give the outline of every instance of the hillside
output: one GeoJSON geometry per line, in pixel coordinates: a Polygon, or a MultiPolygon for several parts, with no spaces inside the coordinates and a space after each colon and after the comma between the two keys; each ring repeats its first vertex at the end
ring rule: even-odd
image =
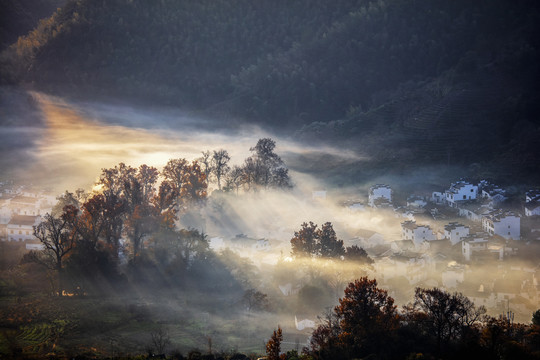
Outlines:
{"type": "Polygon", "coordinates": [[[134,99],[232,115],[278,128],[299,129],[298,135],[308,140],[349,141],[351,146],[375,155],[378,160],[404,165],[419,162],[466,165],[476,164],[477,173],[500,177],[517,169],[523,177],[535,176],[538,171],[535,162],[540,134],[538,73],[540,12],[538,4],[531,0],[509,1],[380,0],[298,1],[293,3],[282,1],[159,1],[125,0],[95,1],[72,1],[2,54],[2,82],[31,84],[41,90],[86,97],[134,99]]]}

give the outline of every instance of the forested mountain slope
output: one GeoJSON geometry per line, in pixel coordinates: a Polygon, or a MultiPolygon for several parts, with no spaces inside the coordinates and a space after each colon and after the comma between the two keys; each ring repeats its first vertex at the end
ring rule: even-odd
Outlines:
{"type": "Polygon", "coordinates": [[[200,1],[81,0],[68,2],[63,8],[2,54],[2,78],[4,82],[32,83],[38,89],[89,96],[110,96],[157,101],[183,107],[230,114],[276,127],[300,129],[299,135],[308,139],[351,140],[351,144],[374,150],[380,160],[402,162],[419,161],[468,164],[478,162],[494,165],[501,163],[519,167],[525,173],[533,171],[540,133],[538,70],[540,12],[535,0],[483,0],[378,0],[297,1],[267,0],[200,1]]]}

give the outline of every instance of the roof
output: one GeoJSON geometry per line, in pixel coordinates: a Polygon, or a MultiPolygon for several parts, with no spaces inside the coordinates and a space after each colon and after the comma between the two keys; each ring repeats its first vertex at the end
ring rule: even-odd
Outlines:
{"type": "Polygon", "coordinates": [[[511,211],[496,210],[484,215],[484,219],[485,218],[494,222],[499,222],[501,219],[509,217],[519,217],[518,215],[511,211]]]}
{"type": "Polygon", "coordinates": [[[456,222],[452,222],[446,225],[445,225],[444,229],[448,231],[454,230],[458,228],[459,226],[459,228],[463,227],[467,228],[469,227],[462,224],[456,222]]]}
{"type": "Polygon", "coordinates": [[[18,225],[31,226],[35,225],[39,217],[37,216],[36,216],[15,215],[14,215],[9,222],[8,225],[18,225]]]}
{"type": "Polygon", "coordinates": [[[402,227],[408,229],[413,230],[417,228],[416,222],[411,220],[409,220],[402,223],[401,224],[402,227]]]}
{"type": "Polygon", "coordinates": [[[17,196],[11,199],[11,203],[17,202],[18,203],[30,204],[34,205],[38,200],[38,198],[33,197],[21,196],[17,196]]]}
{"type": "Polygon", "coordinates": [[[466,186],[471,186],[476,187],[476,186],[464,181],[459,181],[459,182],[451,184],[450,188],[447,190],[445,191],[448,192],[453,193],[457,193],[460,189],[466,186]]]}
{"type": "Polygon", "coordinates": [[[359,230],[355,232],[354,237],[365,239],[369,239],[370,238],[374,235],[378,233],[376,232],[371,230],[365,229],[359,229],[359,230]]]}

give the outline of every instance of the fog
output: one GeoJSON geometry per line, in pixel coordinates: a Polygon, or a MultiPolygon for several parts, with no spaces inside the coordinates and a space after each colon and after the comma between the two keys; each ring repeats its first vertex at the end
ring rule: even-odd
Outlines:
{"type": "MultiPolygon", "coordinates": [[[[56,194],[81,188],[89,192],[102,170],[123,162],[134,167],[144,164],[160,169],[172,158],[198,159],[205,150],[227,149],[231,157],[231,165],[241,165],[259,138],[270,137],[276,141],[276,152],[289,168],[294,187],[289,190],[265,190],[253,193],[227,194],[214,191],[217,185],[210,184],[208,202],[193,216],[180,217],[179,227],[201,230],[211,239],[233,240],[239,237],[269,240],[270,250],[235,249],[246,260],[232,259],[219,247],[214,250],[244,289],[253,288],[267,294],[272,306],[268,312],[237,311],[242,292],[225,292],[210,300],[204,295],[169,289],[153,292],[143,287],[136,290],[128,305],[157,322],[168,322],[167,330],[171,336],[184,338],[181,349],[204,348],[211,337],[216,350],[231,350],[224,347],[237,346],[240,350],[264,352],[264,343],[279,324],[285,331],[285,349],[300,348],[306,344],[311,329],[298,330],[294,319],[316,321],[317,317],[334,306],[348,283],[361,276],[376,278],[401,306],[411,302],[415,286],[430,287],[443,285],[443,276],[467,276],[468,288],[492,286],[485,281],[489,274],[498,273],[509,281],[524,281],[533,275],[503,272],[500,262],[485,263],[481,269],[468,266],[455,267],[453,261],[461,249],[452,249],[445,259],[434,260],[439,253],[433,249],[410,263],[380,261],[372,248],[367,251],[376,261],[372,266],[325,260],[298,261],[290,258],[290,240],[303,223],[311,221],[319,225],[330,221],[345,246],[365,244],[358,239],[358,232],[369,230],[381,235],[388,250],[392,242],[401,238],[401,218],[389,210],[352,210],[343,204],[347,201],[365,201],[370,185],[383,182],[393,186],[397,203],[403,203],[410,190],[443,191],[441,187],[453,180],[460,168],[420,168],[401,175],[381,175],[368,180],[347,178],[347,169],[369,162],[369,156],[337,147],[296,141],[293,136],[278,135],[256,126],[213,120],[200,114],[182,112],[171,108],[143,108],[135,105],[74,102],[41,93],[13,95],[12,101],[3,105],[4,119],[1,125],[3,179],[50,189],[56,194]],[[422,264],[422,275],[418,279],[404,278],[416,270],[417,264],[422,264]],[[326,197],[313,198],[313,191],[326,191],[326,197]],[[454,177],[443,181],[451,173],[454,177]],[[24,123],[12,119],[25,119],[24,123]]],[[[148,342],[147,335],[124,330],[124,343],[148,342]]],[[[518,316],[520,321],[527,321],[529,307],[521,305],[518,316]]],[[[423,218],[438,231],[441,225],[423,218]]],[[[212,279],[198,278],[198,282],[212,284],[212,279]]],[[[492,309],[491,314],[496,315],[505,309],[492,309]]],[[[450,291],[467,289],[463,287],[449,287],[450,291]]],[[[165,278],[163,268],[155,273],[165,278]]],[[[525,267],[529,265],[516,263],[512,266],[525,267]]],[[[463,221],[456,217],[444,221],[463,221]]]]}

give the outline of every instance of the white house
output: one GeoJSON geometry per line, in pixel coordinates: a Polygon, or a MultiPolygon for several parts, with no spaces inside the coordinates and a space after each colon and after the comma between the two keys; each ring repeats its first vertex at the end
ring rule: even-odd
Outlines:
{"type": "Polygon", "coordinates": [[[374,231],[366,229],[360,229],[355,232],[353,238],[347,241],[347,246],[356,245],[365,249],[372,248],[381,245],[385,243],[384,236],[374,231]]]}
{"type": "Polygon", "coordinates": [[[481,192],[482,199],[483,198],[489,200],[492,206],[497,206],[506,200],[506,191],[493,184],[488,184],[484,186],[483,185],[481,192]]]}
{"type": "Polygon", "coordinates": [[[520,217],[512,212],[506,211],[502,211],[498,210],[483,216],[482,220],[482,224],[483,230],[492,235],[498,235],[503,237],[508,240],[511,239],[516,240],[520,240],[520,217]]]}
{"type": "Polygon", "coordinates": [[[480,252],[485,253],[487,249],[488,241],[485,237],[479,234],[475,234],[477,235],[472,235],[468,237],[462,241],[462,254],[466,261],[471,261],[474,253],[478,253],[480,252]]]}
{"type": "Polygon", "coordinates": [[[10,200],[9,206],[12,214],[21,215],[34,216],[39,215],[39,200],[37,197],[21,196],[16,196],[10,200]]]}
{"type": "Polygon", "coordinates": [[[477,222],[481,222],[483,216],[487,214],[493,210],[487,205],[475,203],[460,203],[458,207],[459,216],[464,217],[470,220],[477,222]]]}
{"type": "Polygon", "coordinates": [[[525,215],[529,217],[532,216],[536,216],[540,215],[540,201],[533,201],[526,203],[524,207],[524,211],[525,215]]]}
{"type": "Polygon", "coordinates": [[[33,226],[38,225],[40,221],[40,217],[38,216],[18,215],[14,215],[11,219],[7,225],[7,233],[8,241],[23,241],[36,240],[33,234],[33,226]]]}
{"type": "Polygon", "coordinates": [[[441,192],[433,192],[430,201],[437,204],[443,204],[445,201],[445,194],[441,192]]]}
{"type": "Polygon", "coordinates": [[[450,241],[452,245],[456,245],[458,243],[464,238],[468,236],[470,230],[468,226],[463,225],[456,222],[452,222],[444,227],[444,237],[450,241]]]}
{"type": "Polygon", "coordinates": [[[369,206],[373,207],[377,207],[378,204],[392,204],[392,190],[390,186],[382,184],[376,184],[371,187],[369,191],[368,202],[369,206]]]}
{"type": "Polygon", "coordinates": [[[526,192],[526,196],[525,201],[528,202],[534,201],[536,200],[540,200],[540,190],[530,190],[526,192]]]}
{"type": "Polygon", "coordinates": [[[300,321],[299,322],[296,315],[295,317],[295,325],[297,330],[301,331],[307,328],[312,329],[316,327],[316,323],[312,320],[308,319],[304,319],[300,321]]]}
{"type": "Polygon", "coordinates": [[[436,234],[433,231],[428,225],[419,225],[414,221],[406,221],[401,224],[402,228],[402,238],[405,240],[412,240],[415,246],[419,246],[425,241],[433,241],[437,240],[436,234]]]}
{"type": "Polygon", "coordinates": [[[449,189],[445,191],[445,198],[446,202],[449,206],[456,207],[459,202],[469,200],[476,200],[478,192],[478,187],[467,182],[463,181],[456,182],[458,183],[453,183],[449,189]]]}
{"type": "Polygon", "coordinates": [[[295,295],[299,293],[302,287],[301,283],[294,286],[293,285],[292,283],[288,283],[283,285],[277,285],[284,296],[290,296],[295,295]]]}
{"type": "Polygon", "coordinates": [[[526,193],[525,202],[525,207],[524,211],[526,216],[533,216],[540,215],[540,191],[538,190],[531,190],[526,193]]]}

